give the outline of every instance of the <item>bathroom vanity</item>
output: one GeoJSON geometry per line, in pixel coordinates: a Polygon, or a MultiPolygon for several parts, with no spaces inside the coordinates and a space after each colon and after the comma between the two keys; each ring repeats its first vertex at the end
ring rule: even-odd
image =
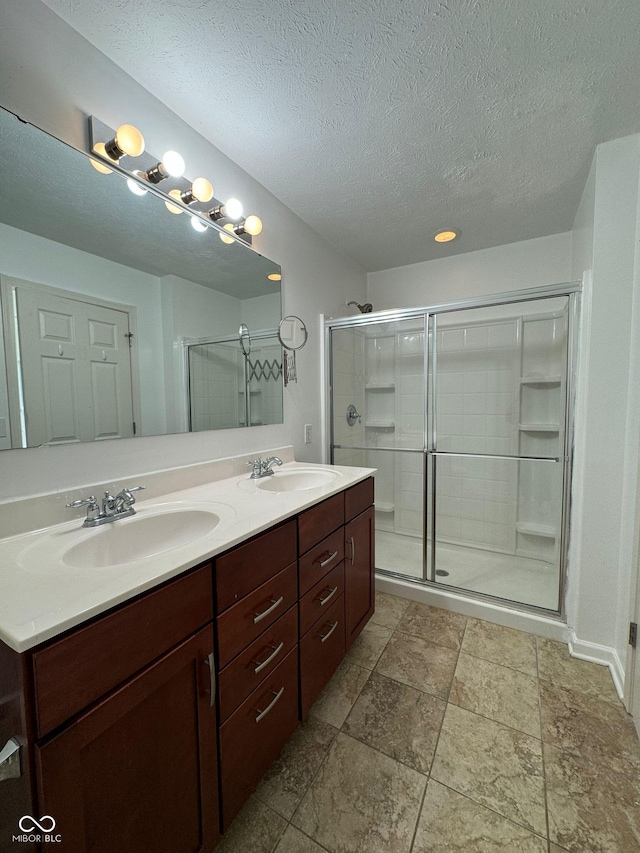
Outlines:
{"type": "MultiPolygon", "coordinates": [[[[22,651],[0,643],[2,713],[0,725],[1,748],[10,736],[21,745],[21,776],[0,781],[3,833],[0,846],[21,832],[17,823],[22,815],[49,816],[65,851],[211,851],[323,688],[374,611],[373,480],[368,469],[312,469],[345,472],[325,486],[277,493],[278,483],[301,476],[295,462],[274,475],[269,490],[236,477],[211,486],[207,493],[228,506],[237,501],[226,529],[233,546],[225,548],[222,531],[198,561],[126,601],[22,651]],[[251,536],[251,517],[260,530],[251,536]],[[264,521],[269,513],[277,520],[271,525],[264,521]]],[[[205,485],[188,491],[202,503],[205,485]]],[[[169,559],[166,553],[157,560],[160,566],[169,559]]]]}

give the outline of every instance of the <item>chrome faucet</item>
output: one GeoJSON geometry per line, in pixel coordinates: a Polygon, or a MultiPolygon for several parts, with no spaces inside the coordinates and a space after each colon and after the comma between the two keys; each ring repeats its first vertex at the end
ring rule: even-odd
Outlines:
{"type": "Polygon", "coordinates": [[[123,518],[129,517],[136,514],[133,506],[135,499],[132,493],[142,490],[146,487],[136,486],[130,488],[124,487],[115,497],[107,490],[102,498],[100,507],[94,495],[74,501],[66,506],[72,508],[87,506],[87,514],[82,527],[96,527],[123,518]]]}
{"type": "Polygon", "coordinates": [[[252,472],[249,479],[257,479],[275,474],[272,468],[273,464],[280,466],[283,464],[281,458],[274,456],[270,457],[263,461],[259,456],[258,458],[245,462],[245,464],[252,467],[252,472]]]}

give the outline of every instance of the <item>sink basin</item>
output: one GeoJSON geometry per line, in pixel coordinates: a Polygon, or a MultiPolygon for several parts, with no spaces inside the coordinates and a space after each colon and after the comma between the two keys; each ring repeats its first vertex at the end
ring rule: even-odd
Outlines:
{"type": "Polygon", "coordinates": [[[272,476],[256,481],[256,487],[262,490],[277,492],[289,492],[302,491],[328,485],[336,480],[341,476],[338,472],[314,469],[298,469],[290,471],[276,472],[272,476]]]}
{"type": "Polygon", "coordinates": [[[95,529],[89,536],[63,553],[61,562],[73,568],[96,568],[124,564],[163,553],[188,544],[211,533],[220,524],[220,516],[213,512],[199,509],[183,509],[120,520],[95,529]]]}

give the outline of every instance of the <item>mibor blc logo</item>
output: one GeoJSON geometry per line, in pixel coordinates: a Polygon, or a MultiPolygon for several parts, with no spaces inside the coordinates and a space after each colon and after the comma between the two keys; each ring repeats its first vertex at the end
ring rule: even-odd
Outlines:
{"type": "Polygon", "coordinates": [[[19,820],[18,825],[22,834],[12,835],[12,842],[43,843],[59,843],[63,840],[61,834],[54,834],[56,823],[55,819],[49,815],[45,815],[37,819],[30,815],[24,815],[19,820]]]}

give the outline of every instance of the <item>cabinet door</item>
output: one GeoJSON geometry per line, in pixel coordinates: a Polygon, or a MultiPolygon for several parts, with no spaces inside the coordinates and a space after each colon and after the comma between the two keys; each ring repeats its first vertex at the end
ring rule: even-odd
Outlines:
{"type": "Polygon", "coordinates": [[[161,853],[193,853],[213,850],[219,834],[218,808],[215,707],[210,706],[211,686],[209,663],[213,665],[213,632],[210,626],[192,636],[84,714],[53,739],[35,750],[38,780],[39,814],[51,815],[56,820],[56,832],[62,836],[61,848],[70,853],[129,853],[134,850],[161,853]]]}
{"type": "Polygon", "coordinates": [[[346,644],[347,650],[373,614],[375,594],[374,585],[374,511],[371,507],[345,525],[345,601],[346,623],[346,644]]]}

